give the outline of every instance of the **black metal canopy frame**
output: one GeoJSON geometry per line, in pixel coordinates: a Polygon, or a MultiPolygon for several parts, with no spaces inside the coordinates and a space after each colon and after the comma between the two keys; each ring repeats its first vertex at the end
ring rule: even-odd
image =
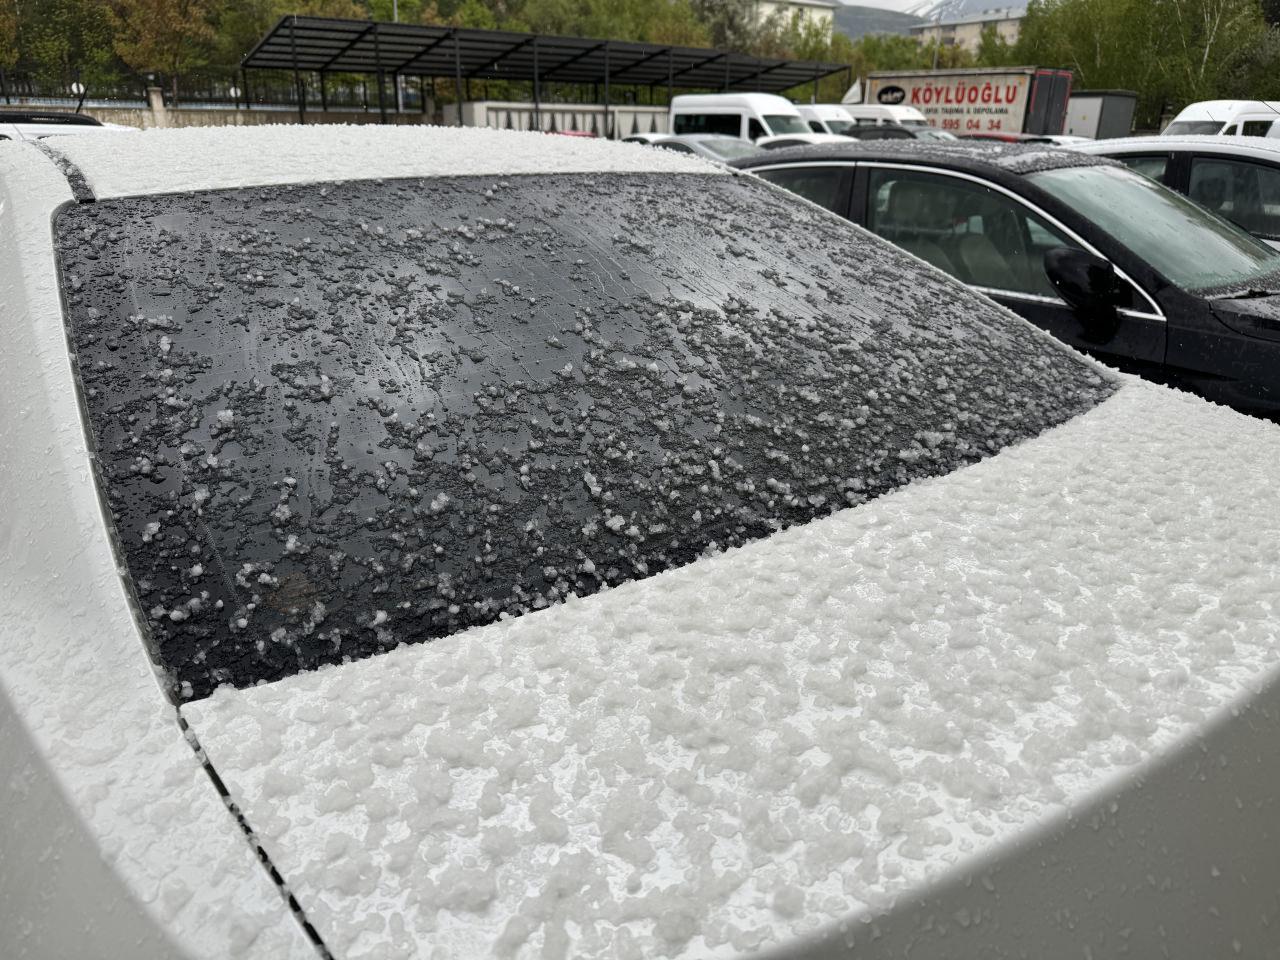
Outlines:
{"type": "Polygon", "coordinates": [[[531,82],[536,115],[543,83],[590,83],[602,86],[607,129],[611,85],[666,87],[669,99],[675,88],[729,91],[778,92],[844,71],[851,83],[851,67],[844,64],[756,57],[724,50],[463,28],[287,15],[281,19],[241,62],[242,69],[292,70],[298,93],[299,119],[305,123],[306,103],[301,73],[319,73],[322,100],[326,73],[376,74],[381,121],[386,122],[385,75],[453,79],[458,107],[457,123],[462,125],[463,84],[471,79],[531,82]]]}

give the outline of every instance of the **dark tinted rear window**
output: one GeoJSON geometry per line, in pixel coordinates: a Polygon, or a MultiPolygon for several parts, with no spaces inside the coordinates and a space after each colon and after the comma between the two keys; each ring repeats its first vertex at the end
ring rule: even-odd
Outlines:
{"type": "Polygon", "coordinates": [[[1020,321],[831,216],[751,178],[723,176],[577,176],[350,183],[110,200],[64,208],[55,224],[71,331],[106,498],[154,651],[182,699],[205,696],[219,683],[247,684],[441,635],[670,568],[873,497],[916,478],[951,471],[1089,408],[1114,388],[1090,367],[1020,321]]]}

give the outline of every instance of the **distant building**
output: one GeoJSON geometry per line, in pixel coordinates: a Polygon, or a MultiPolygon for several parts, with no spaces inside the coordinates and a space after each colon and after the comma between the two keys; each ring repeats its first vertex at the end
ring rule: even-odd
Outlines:
{"type": "Polygon", "coordinates": [[[805,18],[830,29],[833,25],[835,11],[841,5],[835,0],[756,0],[757,21],[762,21],[779,13],[788,20],[798,13],[805,18]]]}
{"type": "Polygon", "coordinates": [[[977,52],[983,32],[989,28],[994,28],[998,36],[1008,43],[1014,43],[1018,39],[1021,22],[1025,15],[1025,9],[1004,8],[988,10],[951,19],[927,22],[910,27],[908,32],[922,44],[938,41],[944,46],[954,46],[972,52],[977,52]]]}

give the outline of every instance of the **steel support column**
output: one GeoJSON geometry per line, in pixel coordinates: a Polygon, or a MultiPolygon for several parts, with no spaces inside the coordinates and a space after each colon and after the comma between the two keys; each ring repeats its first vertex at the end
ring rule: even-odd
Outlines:
{"type": "Polygon", "coordinates": [[[457,125],[461,127],[464,123],[463,114],[463,102],[462,79],[460,52],[460,41],[456,28],[453,35],[455,93],[457,117],[457,125]]]}
{"type": "Polygon", "coordinates": [[[305,125],[306,119],[305,91],[302,82],[297,60],[296,35],[296,15],[290,20],[290,37],[291,57],[298,107],[299,123],[305,125]]]}
{"type": "Polygon", "coordinates": [[[375,22],[373,29],[378,104],[381,124],[387,123],[384,83],[384,73],[382,63],[380,46],[379,31],[375,22]]]}
{"type": "Polygon", "coordinates": [[[612,139],[612,133],[610,115],[610,45],[607,41],[604,45],[604,77],[603,94],[604,114],[603,135],[605,139],[612,139]]]}
{"type": "Polygon", "coordinates": [[[539,48],[538,39],[536,36],[532,41],[533,64],[533,129],[541,130],[540,104],[541,96],[539,61],[539,48]]]}
{"type": "Polygon", "coordinates": [[[328,112],[326,85],[325,80],[325,72],[320,69],[317,73],[322,111],[328,112]]]}

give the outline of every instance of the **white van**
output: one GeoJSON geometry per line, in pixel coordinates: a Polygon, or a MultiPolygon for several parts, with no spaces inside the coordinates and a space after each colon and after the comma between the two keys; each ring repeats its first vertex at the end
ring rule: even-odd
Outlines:
{"type": "Polygon", "coordinates": [[[680,95],[673,98],[670,109],[670,130],[674,135],[699,134],[718,134],[738,137],[754,141],[760,137],[787,134],[806,134],[811,132],[795,106],[785,98],[770,94],[750,93],[746,94],[680,95]]]}
{"type": "Polygon", "coordinates": [[[1280,125],[1275,124],[1280,118],[1280,101],[1216,100],[1194,103],[1183,109],[1163,131],[1161,135],[1230,135],[1253,136],[1280,136],[1280,125]]]}
{"type": "Polygon", "coordinates": [[[927,127],[931,125],[924,115],[914,107],[898,105],[868,104],[842,104],[842,107],[858,125],[897,125],[909,127],[927,127]]]}
{"type": "Polygon", "coordinates": [[[796,108],[814,134],[843,134],[850,128],[855,125],[855,121],[844,106],[833,104],[815,104],[811,105],[799,104],[796,108]]]}

